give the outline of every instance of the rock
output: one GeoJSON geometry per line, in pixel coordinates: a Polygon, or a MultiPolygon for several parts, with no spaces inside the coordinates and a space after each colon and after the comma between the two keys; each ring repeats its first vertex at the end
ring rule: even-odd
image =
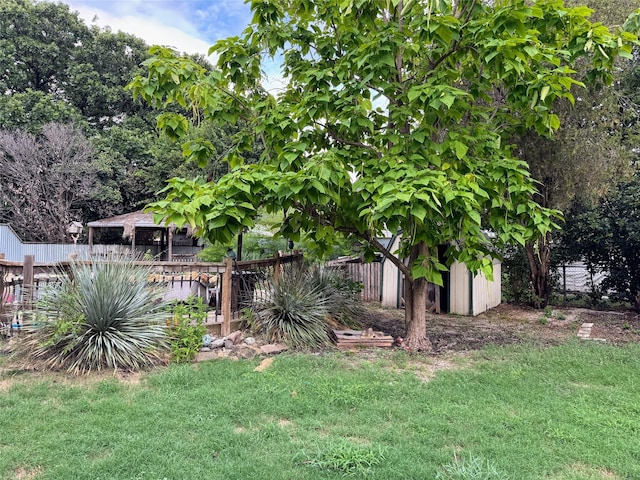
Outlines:
{"type": "Polygon", "coordinates": [[[277,354],[287,350],[288,348],[286,345],[282,344],[268,344],[260,347],[260,352],[264,354],[277,354]]]}
{"type": "Polygon", "coordinates": [[[253,359],[256,355],[257,354],[255,350],[254,349],[247,346],[241,346],[243,345],[236,347],[233,352],[233,355],[239,358],[248,359],[253,359]]]}
{"type": "Polygon", "coordinates": [[[221,348],[225,346],[225,340],[221,338],[220,339],[216,339],[211,342],[210,347],[211,348],[221,348]]]}
{"type": "Polygon", "coordinates": [[[210,350],[212,349],[207,346],[200,348],[201,353],[202,352],[207,352],[212,351],[210,350]]]}
{"type": "Polygon", "coordinates": [[[263,360],[262,361],[258,366],[254,368],[253,372],[261,372],[263,371],[270,366],[273,362],[273,358],[270,357],[263,360]]]}
{"type": "Polygon", "coordinates": [[[256,342],[255,338],[251,337],[248,337],[244,339],[244,343],[247,345],[252,345],[256,343],[256,342]]]}
{"type": "Polygon", "coordinates": [[[226,338],[226,339],[231,340],[234,344],[238,344],[242,342],[243,338],[242,332],[240,330],[236,330],[236,331],[230,333],[226,338]]]}
{"type": "Polygon", "coordinates": [[[204,347],[210,347],[212,342],[214,338],[213,336],[209,334],[205,334],[202,338],[202,342],[204,347]]]}
{"type": "Polygon", "coordinates": [[[231,340],[227,338],[223,340],[224,344],[224,346],[226,349],[230,349],[233,348],[234,344],[235,343],[231,340]]]}
{"type": "Polygon", "coordinates": [[[195,358],[195,362],[199,362],[217,359],[224,355],[223,354],[221,350],[217,350],[213,351],[203,352],[202,351],[198,353],[198,354],[195,358]]]}

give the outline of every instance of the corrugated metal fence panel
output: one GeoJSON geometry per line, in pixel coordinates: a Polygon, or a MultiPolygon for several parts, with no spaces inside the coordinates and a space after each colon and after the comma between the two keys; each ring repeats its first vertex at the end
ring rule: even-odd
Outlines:
{"type": "Polygon", "coordinates": [[[449,312],[452,313],[462,315],[468,315],[470,310],[469,279],[470,272],[469,272],[464,264],[455,262],[450,266],[450,273],[449,312]]]}
{"type": "Polygon", "coordinates": [[[22,243],[10,226],[5,224],[0,224],[0,253],[4,254],[7,261],[22,261],[24,256],[22,252],[22,243]]]}
{"type": "Polygon", "coordinates": [[[79,245],[75,246],[72,244],[51,244],[25,243],[23,246],[23,255],[34,255],[37,263],[51,263],[68,260],[73,253],[76,252],[79,258],[88,258],[88,245],[79,245]]]}
{"type": "Polygon", "coordinates": [[[19,262],[23,261],[25,255],[34,255],[37,263],[52,263],[67,260],[72,253],[76,252],[79,258],[88,258],[88,245],[58,244],[32,243],[23,243],[10,226],[6,224],[0,224],[0,253],[5,254],[5,260],[10,261],[19,262]]]}
{"type": "Polygon", "coordinates": [[[501,263],[494,261],[493,268],[493,281],[489,281],[484,274],[480,273],[474,276],[473,283],[473,316],[477,315],[497,306],[501,303],[501,263]]]}

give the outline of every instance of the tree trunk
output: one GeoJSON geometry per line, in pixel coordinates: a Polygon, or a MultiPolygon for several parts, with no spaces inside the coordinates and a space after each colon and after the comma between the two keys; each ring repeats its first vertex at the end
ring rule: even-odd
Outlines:
{"type": "MultiPolygon", "coordinates": [[[[426,313],[428,293],[428,281],[424,278],[414,279],[409,276],[405,276],[405,309],[406,337],[403,344],[410,350],[423,351],[432,351],[432,345],[426,334],[426,313]]],[[[419,256],[428,257],[428,247],[422,242],[413,247],[410,256],[410,266],[419,256]]]]}
{"type": "Polygon", "coordinates": [[[534,297],[534,307],[539,308],[543,308],[548,304],[551,291],[550,259],[551,255],[550,240],[550,235],[548,234],[541,238],[535,243],[526,243],[525,249],[530,269],[530,279],[534,297]]]}
{"type": "Polygon", "coordinates": [[[410,350],[423,351],[432,351],[432,345],[426,334],[426,310],[428,286],[428,282],[423,278],[405,282],[405,309],[406,337],[403,344],[410,350]]]}

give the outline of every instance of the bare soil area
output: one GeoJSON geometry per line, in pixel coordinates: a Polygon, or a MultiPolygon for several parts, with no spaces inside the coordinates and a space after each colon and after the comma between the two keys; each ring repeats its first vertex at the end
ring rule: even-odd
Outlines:
{"type": "MultiPolygon", "coordinates": [[[[428,316],[427,325],[427,334],[433,345],[434,353],[439,354],[455,351],[477,350],[487,345],[505,345],[523,342],[545,345],[556,344],[576,336],[579,328],[584,323],[594,323],[590,338],[612,344],[621,344],[631,342],[640,342],[640,315],[632,311],[599,311],[580,308],[556,308],[546,312],[525,307],[504,304],[475,317],[468,317],[456,315],[434,314],[428,316]]],[[[360,318],[363,328],[371,327],[394,337],[402,337],[405,331],[404,311],[369,306],[366,313],[360,318]]]]}

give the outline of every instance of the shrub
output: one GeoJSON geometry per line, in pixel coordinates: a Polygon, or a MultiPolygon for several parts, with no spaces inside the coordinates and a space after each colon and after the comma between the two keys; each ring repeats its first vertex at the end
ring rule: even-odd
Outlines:
{"type": "Polygon", "coordinates": [[[195,297],[191,296],[183,303],[178,302],[174,304],[172,309],[173,315],[171,319],[167,320],[168,333],[169,337],[171,356],[171,360],[177,363],[189,362],[194,359],[201,347],[203,342],[203,336],[207,333],[207,329],[204,323],[207,316],[206,306],[201,297],[195,297]]]}
{"type": "Polygon", "coordinates": [[[46,290],[36,306],[35,315],[37,319],[20,348],[29,356],[42,360],[49,369],[66,369],[70,372],[77,373],[103,369],[138,369],[149,366],[159,360],[161,353],[167,346],[164,322],[167,315],[167,303],[162,300],[163,287],[148,285],[149,269],[137,266],[131,261],[120,259],[113,261],[88,264],[72,263],[69,274],[62,274],[61,283],[46,290]]]}
{"type": "Polygon", "coordinates": [[[324,346],[329,343],[326,319],[329,312],[328,307],[328,301],[319,286],[313,283],[309,274],[298,268],[292,268],[285,271],[278,279],[267,282],[265,295],[263,299],[256,302],[255,311],[263,330],[270,341],[283,341],[295,348],[324,346]]]}

